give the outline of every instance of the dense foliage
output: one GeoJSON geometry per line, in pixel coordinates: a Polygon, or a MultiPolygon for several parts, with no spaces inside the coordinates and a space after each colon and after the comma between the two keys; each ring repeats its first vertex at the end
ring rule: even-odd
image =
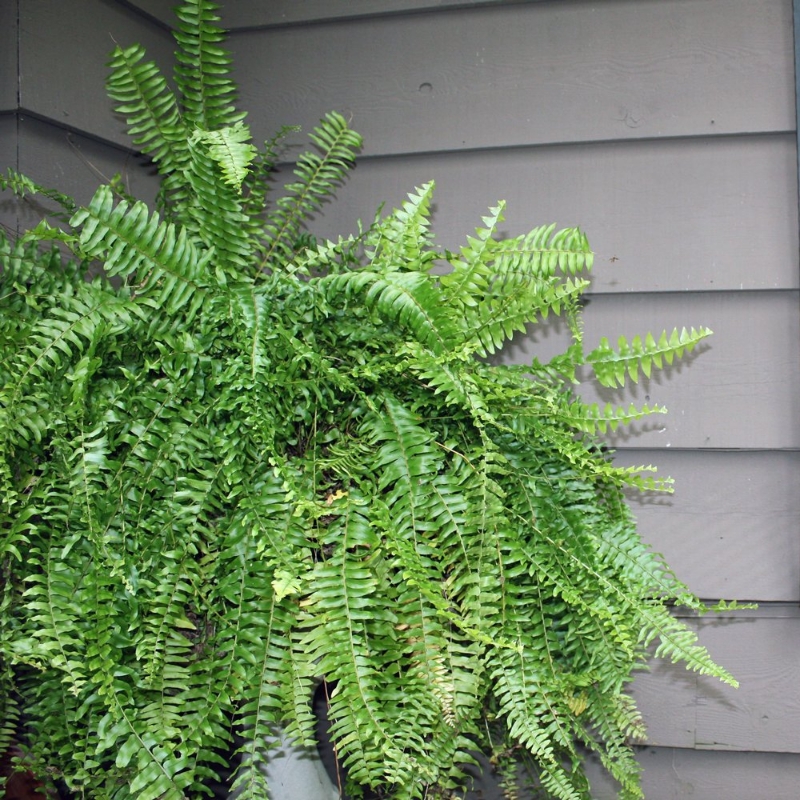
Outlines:
{"type": "Polygon", "coordinates": [[[0,661],[1,745],[9,742],[23,708],[29,765],[84,797],[148,800],[199,796],[240,730],[244,738],[234,782],[244,799],[267,796],[260,764],[277,725],[304,742],[314,735],[309,699],[319,675],[330,681],[332,732],[353,793],[363,784],[400,798],[430,797],[458,786],[464,764],[481,748],[501,764],[527,761],[550,794],[563,800],[588,797],[581,754],[595,750],[628,797],[640,797],[637,766],[628,745],[641,723],[625,687],[650,650],[732,683],[669,608],[703,606],[640,541],[624,496],[625,487],[665,488],[643,472],[614,467],[596,435],[659,409],[587,406],[574,392],[575,368],[591,369],[600,383],[613,386],[671,362],[709,333],[704,328],[583,348],[580,302],[592,256],[583,232],[543,227],[513,239],[499,236],[503,206],[492,209],[458,254],[437,250],[428,229],[433,183],[415,189],[398,209],[354,236],[317,244],[302,227],[348,171],[361,140],[336,113],[321,121],[282,198],[267,203],[279,137],[257,148],[235,104],[235,89],[212,2],[188,0],[178,9],[176,93],[137,45],[114,50],[108,88],[138,147],[154,161],[164,179],[157,212],[125,195],[117,182],[101,186],[85,208],[10,171],[0,185],[23,195],[40,192],[63,207],[63,217],[0,244],[0,477],[2,488],[0,661]],[[563,314],[573,334],[570,348],[548,363],[493,365],[489,357],[517,332],[550,314],[563,314]]]}

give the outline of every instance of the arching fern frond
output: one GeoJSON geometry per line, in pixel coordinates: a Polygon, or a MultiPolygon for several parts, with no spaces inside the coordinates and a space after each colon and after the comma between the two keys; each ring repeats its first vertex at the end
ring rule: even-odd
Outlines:
{"type": "Polygon", "coordinates": [[[588,286],[588,281],[575,281],[569,278],[562,282],[555,279],[541,280],[534,278],[498,281],[479,305],[465,307],[464,312],[467,345],[475,347],[477,354],[484,356],[495,353],[518,332],[525,332],[528,324],[548,317],[550,313],[557,315],[564,313],[568,318],[575,315],[579,299],[588,286]]]}
{"type": "Polygon", "coordinates": [[[247,114],[235,110],[236,88],[230,76],[232,61],[229,51],[219,45],[225,38],[225,32],[216,24],[219,20],[217,12],[218,4],[209,0],[184,0],[175,10],[179,23],[174,35],[177,43],[175,78],[182,95],[183,114],[193,125],[205,131],[212,131],[239,123],[247,114]]]}
{"type": "Polygon", "coordinates": [[[368,250],[367,256],[373,268],[389,271],[404,270],[412,270],[416,272],[424,272],[436,256],[432,248],[432,235],[430,231],[430,204],[435,186],[435,182],[429,182],[408,195],[408,199],[368,233],[365,239],[365,245],[368,250]]]}
{"type": "Polygon", "coordinates": [[[638,383],[640,371],[649,379],[653,367],[660,369],[666,364],[672,364],[675,358],[680,359],[684,354],[692,351],[697,344],[712,333],[709,329],[702,327],[680,330],[674,329],[669,336],[665,330],[657,341],[651,333],[645,335],[644,340],[638,335],[629,341],[623,335],[619,338],[616,352],[610,345],[606,337],[602,338],[599,346],[586,355],[586,361],[591,364],[598,381],[604,386],[611,387],[624,386],[627,375],[634,383],[638,383]]]}
{"type": "Polygon", "coordinates": [[[505,202],[500,202],[497,207],[490,209],[490,214],[483,218],[484,227],[475,229],[475,237],[468,237],[467,244],[461,251],[461,258],[452,256],[448,259],[453,268],[450,272],[442,276],[440,280],[445,300],[459,307],[476,305],[487,290],[493,276],[491,265],[499,245],[496,236],[499,224],[504,220],[505,202]]]}
{"type": "Polygon", "coordinates": [[[80,251],[84,256],[103,259],[107,275],[122,277],[132,284],[137,297],[145,297],[170,315],[189,306],[183,313],[190,318],[196,311],[211,280],[209,265],[214,251],[199,249],[185,229],[173,223],[163,222],[140,201],[131,205],[125,200],[115,203],[110,187],[100,186],[88,207],[76,211],[69,223],[78,230],[80,251]]]}
{"type": "MultiPolygon", "coordinates": [[[[19,197],[23,198],[32,195],[40,195],[54,201],[68,213],[72,213],[76,207],[75,199],[53,189],[39,185],[26,176],[22,175],[9,167],[5,176],[0,175],[0,190],[9,190],[19,197]]],[[[65,219],[64,215],[56,212],[55,218],[65,219]]]]}
{"type": "Polygon", "coordinates": [[[386,276],[366,270],[335,275],[328,279],[323,279],[323,286],[333,295],[340,292],[346,295],[361,293],[366,304],[377,311],[381,316],[398,324],[409,331],[415,338],[436,353],[443,353],[455,343],[456,329],[447,309],[439,303],[439,296],[429,276],[415,272],[389,272],[386,276]]]}
{"type": "Polygon", "coordinates": [[[277,207],[270,213],[265,227],[267,239],[260,265],[270,267],[291,256],[294,244],[301,231],[301,225],[320,208],[322,201],[332,193],[348,172],[362,143],[360,135],[351,130],[343,116],[336,113],[328,113],[310,135],[311,142],[318,148],[319,153],[308,151],[298,158],[294,173],[297,179],[286,187],[287,194],[277,200],[277,207]]]}
{"type": "Polygon", "coordinates": [[[162,175],[178,175],[186,160],[188,130],[180,114],[176,98],[154,62],[144,61],[145,51],[141,45],[133,45],[126,48],[116,47],[109,62],[111,72],[107,80],[107,89],[111,98],[116,101],[115,109],[126,118],[128,129],[134,143],[155,161],[162,175]]]}
{"type": "Polygon", "coordinates": [[[241,195],[242,185],[249,171],[252,162],[256,155],[256,148],[252,145],[249,129],[241,121],[236,124],[212,131],[197,130],[193,135],[191,141],[195,142],[199,140],[205,143],[209,157],[218,164],[222,174],[223,183],[232,187],[241,195]]]}
{"type": "Polygon", "coordinates": [[[247,230],[247,218],[243,211],[237,185],[231,185],[231,179],[238,180],[240,176],[235,172],[244,168],[244,163],[241,159],[238,167],[229,161],[233,154],[227,152],[224,165],[220,163],[220,153],[215,157],[212,152],[216,147],[229,151],[232,144],[222,132],[212,135],[196,134],[190,141],[190,159],[186,174],[192,190],[192,201],[186,205],[186,225],[191,228],[196,238],[200,240],[211,250],[216,251],[217,260],[216,277],[221,282],[227,282],[227,274],[235,275],[249,264],[252,258],[252,243],[247,230]],[[234,170],[226,178],[225,170],[234,170]],[[227,141],[227,147],[219,143],[223,140],[227,141]]]}
{"type": "Polygon", "coordinates": [[[593,263],[593,255],[586,236],[579,228],[566,228],[557,231],[555,224],[535,229],[526,235],[502,241],[496,263],[498,276],[524,275],[529,276],[552,277],[559,271],[565,275],[574,275],[590,270],[593,263]]]}
{"type": "Polygon", "coordinates": [[[652,406],[644,405],[637,408],[634,404],[630,404],[627,409],[623,407],[615,407],[609,402],[601,409],[597,403],[589,404],[577,400],[569,403],[555,412],[571,426],[588,434],[614,432],[622,425],[628,425],[635,421],[651,414],[664,414],[668,411],[662,406],[652,406]]]}

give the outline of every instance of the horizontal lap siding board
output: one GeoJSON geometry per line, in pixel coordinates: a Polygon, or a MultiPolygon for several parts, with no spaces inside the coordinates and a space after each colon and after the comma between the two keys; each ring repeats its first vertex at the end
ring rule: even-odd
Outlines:
{"type": "Polygon", "coordinates": [[[800,753],[800,694],[796,690],[800,675],[800,613],[795,606],[784,608],[774,607],[728,617],[711,616],[688,622],[697,630],[703,644],[715,659],[724,664],[740,682],[739,689],[734,689],[665,661],[652,662],[650,673],[639,675],[634,684],[634,693],[647,726],[649,742],[654,745],[722,750],[800,753]]]}
{"type": "Polygon", "coordinates": [[[674,494],[631,493],[630,504],[645,540],[663,555],[678,577],[702,597],[716,600],[721,598],[766,602],[800,603],[800,453],[768,451],[668,451],[663,450],[622,450],[615,459],[620,466],[657,465],[659,477],[671,476],[674,480],[674,494]]]}
{"type": "Polygon", "coordinates": [[[17,21],[17,5],[16,0],[5,0],[0,3],[0,114],[15,110],[17,105],[17,38],[18,34],[17,21]]]}
{"type": "MultiPolygon", "coordinates": [[[[5,173],[9,167],[17,168],[17,134],[15,113],[17,105],[17,5],[16,1],[7,0],[0,3],[0,173],[5,173]]],[[[0,227],[16,231],[17,226],[17,204],[12,200],[0,193],[0,227]]]]}
{"type": "Polygon", "coordinates": [[[359,218],[368,224],[381,202],[389,209],[399,206],[416,187],[435,179],[433,229],[438,245],[454,250],[462,245],[490,208],[502,200],[507,202],[502,232],[515,236],[539,224],[578,225],[586,231],[596,256],[591,293],[798,288],[796,254],[798,250],[796,142],[794,132],[762,135],[532,147],[408,156],[401,158],[364,158],[311,227],[317,237],[332,238],[356,231],[359,218]]]}
{"type": "Polygon", "coordinates": [[[128,148],[131,144],[122,119],[113,113],[104,87],[108,71],[105,66],[116,44],[125,47],[139,42],[146,48],[149,60],[153,60],[169,75],[172,69],[174,41],[168,31],[120,4],[93,0],[66,3],[61,0],[20,0],[20,106],[23,111],[63,127],[128,148]]]}
{"type": "Polygon", "coordinates": [[[256,136],[266,137],[283,124],[300,124],[307,130],[332,107],[352,118],[354,127],[365,135],[367,156],[567,142],[782,131],[794,130],[791,5],[780,0],[604,0],[600,2],[549,2],[371,19],[237,33],[232,38],[243,96],[256,136]]]}
{"type": "MultiPolygon", "coordinates": [[[[800,783],[800,756],[794,754],[772,753],[737,753],[668,748],[645,747],[640,750],[637,757],[643,768],[643,786],[647,800],[797,800],[800,783]]],[[[618,800],[618,788],[604,775],[594,762],[589,769],[592,780],[593,800],[618,800]]]]}
{"type": "MultiPolygon", "coordinates": [[[[540,2],[544,0],[434,0],[348,0],[344,2],[332,2],[328,0],[233,0],[220,7],[221,24],[231,29],[310,23],[346,18],[366,17],[412,12],[506,4],[510,2],[540,2]]],[[[169,9],[162,0],[128,0],[132,4],[168,25],[174,22],[169,9]]]]}
{"type": "MultiPolygon", "coordinates": [[[[19,170],[42,185],[55,188],[73,197],[81,204],[87,204],[100,184],[110,181],[118,173],[125,189],[135,197],[153,204],[159,184],[154,169],[129,150],[69,131],[36,118],[22,114],[19,125],[19,170]]],[[[30,218],[35,212],[26,213],[25,226],[37,223],[30,218]]]]}

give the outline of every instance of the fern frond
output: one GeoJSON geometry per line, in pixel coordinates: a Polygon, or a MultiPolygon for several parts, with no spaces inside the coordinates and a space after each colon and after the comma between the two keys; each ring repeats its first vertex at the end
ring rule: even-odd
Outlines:
{"type": "Polygon", "coordinates": [[[109,96],[116,102],[115,110],[126,117],[129,133],[137,146],[155,161],[162,175],[178,174],[186,162],[188,130],[180,115],[176,98],[154,62],[144,62],[145,52],[141,45],[136,44],[126,48],[116,47],[113,52],[109,64],[111,71],[106,83],[109,96]]]}
{"type": "Polygon", "coordinates": [[[439,296],[429,276],[415,272],[390,272],[385,275],[365,270],[334,275],[323,281],[323,285],[332,296],[340,292],[347,296],[356,293],[362,293],[366,304],[385,318],[405,328],[420,342],[438,354],[446,352],[453,345],[457,331],[448,310],[439,303],[439,296]]]}
{"type": "Polygon", "coordinates": [[[609,402],[601,409],[597,403],[587,404],[579,400],[567,403],[556,412],[566,423],[575,428],[589,434],[613,432],[617,430],[620,425],[626,425],[651,414],[666,414],[666,408],[662,406],[653,406],[645,405],[638,407],[631,403],[627,409],[623,407],[615,407],[609,402]]]}
{"type": "Polygon", "coordinates": [[[34,546],[30,552],[29,562],[45,569],[53,566],[52,573],[31,574],[25,595],[29,618],[35,627],[26,637],[17,639],[12,650],[14,660],[42,669],[51,668],[57,671],[59,678],[72,694],[78,695],[88,679],[81,643],[85,620],[80,596],[76,596],[76,590],[80,583],[81,573],[71,565],[65,565],[51,547],[44,551],[34,546]]]}
{"type": "Polygon", "coordinates": [[[128,778],[126,782],[131,795],[144,800],[179,800],[185,796],[184,790],[189,782],[189,777],[186,773],[188,760],[184,755],[175,752],[160,742],[158,737],[151,732],[142,732],[129,711],[117,702],[98,725],[98,755],[108,753],[114,756],[113,763],[118,773],[128,778]]]}
{"type": "Polygon", "coordinates": [[[213,161],[217,163],[221,171],[223,182],[236,190],[239,195],[242,191],[242,185],[246,178],[257,152],[251,141],[249,128],[240,121],[234,125],[211,131],[196,130],[191,138],[192,142],[202,141],[206,145],[208,154],[213,161]]]}
{"type": "Polygon", "coordinates": [[[567,228],[556,231],[556,225],[551,225],[534,229],[526,235],[501,241],[496,263],[498,276],[538,276],[543,278],[554,277],[558,270],[565,275],[574,275],[591,270],[593,262],[593,255],[586,236],[579,228],[567,228]]]}
{"type": "Polygon", "coordinates": [[[175,79],[181,93],[183,105],[183,114],[193,125],[205,131],[213,131],[240,123],[246,114],[235,110],[236,86],[230,77],[232,62],[230,52],[219,45],[225,38],[225,32],[216,24],[220,19],[217,13],[218,4],[209,0],[184,0],[175,10],[179,23],[173,35],[177,43],[175,79]]]}
{"type": "MultiPolygon", "coordinates": [[[[74,199],[67,195],[50,188],[45,187],[36,183],[29,178],[17,172],[11,168],[8,168],[5,176],[0,175],[0,190],[9,190],[19,197],[23,198],[30,195],[39,195],[54,201],[68,213],[72,213],[76,207],[74,199]]],[[[65,218],[60,214],[56,214],[56,218],[65,218]]]]}
{"type": "Polygon", "coordinates": [[[499,650],[493,659],[492,676],[500,708],[507,720],[509,732],[513,738],[523,744],[535,758],[542,784],[558,800],[582,800],[557,758],[557,751],[553,744],[553,728],[557,726],[557,720],[542,707],[541,686],[535,673],[530,672],[522,655],[499,650]]]}
{"type": "Polygon", "coordinates": [[[121,277],[135,283],[136,293],[172,316],[180,309],[190,319],[202,303],[207,286],[210,282],[209,264],[214,252],[200,250],[183,227],[161,221],[157,213],[151,213],[144,203],[138,202],[131,205],[124,199],[115,205],[110,187],[100,186],[87,208],[79,209],[69,223],[79,231],[79,247],[85,256],[100,259],[108,275],[121,277]]]}
{"type": "Polygon", "coordinates": [[[227,282],[226,272],[237,276],[252,260],[252,244],[246,225],[247,219],[243,212],[237,186],[232,186],[229,178],[225,178],[225,170],[233,170],[232,179],[237,180],[236,170],[244,169],[244,161],[237,166],[226,161],[224,166],[212,153],[213,149],[220,146],[216,141],[223,138],[223,131],[212,134],[197,134],[190,141],[190,159],[186,174],[192,190],[192,201],[186,205],[185,215],[187,228],[217,256],[215,276],[219,283],[227,282]]]}
{"type": "Polygon", "coordinates": [[[655,651],[655,658],[668,658],[674,663],[681,662],[691,671],[714,677],[735,688],[739,686],[738,680],[725,669],[715,663],[704,646],[698,644],[698,637],[695,631],[691,630],[685,623],[671,615],[668,610],[662,607],[652,606],[645,609],[642,615],[644,624],[642,636],[642,640],[645,645],[657,637],[658,641],[655,651]]]}
{"type": "MultiPolygon", "coordinates": [[[[0,664],[0,707],[0,752],[7,754],[15,737],[20,715],[19,703],[16,698],[16,689],[12,671],[7,664],[0,664]]],[[[7,610],[7,603],[0,604],[0,609],[7,610]]],[[[0,779],[0,790],[4,789],[4,783],[0,779]]]]}
{"type": "Polygon", "coordinates": [[[309,151],[299,156],[294,172],[298,180],[285,187],[288,194],[277,201],[277,206],[269,215],[265,228],[267,237],[260,266],[273,268],[282,260],[290,260],[293,253],[293,244],[300,236],[302,223],[319,209],[323,200],[331,194],[343,179],[351,167],[356,153],[363,143],[361,137],[349,128],[343,116],[330,112],[320,122],[309,137],[322,155],[309,151]]]}
{"type": "Polygon", "coordinates": [[[693,350],[698,343],[713,333],[709,329],[702,327],[688,330],[684,328],[679,332],[676,327],[669,336],[663,331],[657,342],[651,333],[645,334],[644,341],[638,334],[630,342],[623,336],[619,337],[616,352],[604,336],[597,347],[586,355],[586,362],[591,364],[598,381],[604,386],[612,388],[625,385],[626,375],[637,384],[640,371],[649,379],[653,367],[660,369],[693,350]]]}
{"type": "Polygon", "coordinates": [[[579,299],[588,285],[588,281],[574,281],[570,278],[562,282],[532,279],[496,282],[479,306],[466,308],[464,312],[464,326],[468,332],[467,344],[475,346],[479,355],[485,356],[497,351],[518,332],[525,332],[529,323],[548,317],[551,312],[557,315],[563,312],[568,316],[575,313],[579,299]]]}
{"type": "Polygon", "coordinates": [[[432,235],[430,231],[430,204],[435,186],[435,182],[428,182],[407,195],[408,199],[371,230],[366,237],[365,244],[372,269],[383,271],[408,270],[424,272],[437,255],[432,249],[432,235]]]}
{"type": "Polygon", "coordinates": [[[499,245],[496,236],[499,224],[504,220],[505,201],[501,201],[498,206],[490,209],[490,214],[483,218],[484,227],[475,229],[475,237],[468,237],[467,244],[461,250],[461,259],[451,258],[452,271],[440,277],[440,281],[445,301],[461,307],[477,305],[487,289],[493,276],[491,265],[499,245]]]}
{"type": "Polygon", "coordinates": [[[71,297],[83,282],[83,270],[77,262],[64,256],[58,247],[41,247],[38,241],[21,238],[12,244],[0,230],[0,336],[0,375],[3,375],[3,363],[27,334],[30,327],[52,306],[62,304],[61,295],[71,297]]]}

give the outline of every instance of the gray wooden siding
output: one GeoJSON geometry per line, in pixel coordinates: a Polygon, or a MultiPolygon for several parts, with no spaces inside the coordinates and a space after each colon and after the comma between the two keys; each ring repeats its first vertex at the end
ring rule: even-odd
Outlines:
{"type": "Polygon", "coordinates": [[[334,237],[355,230],[356,219],[370,220],[380,202],[396,207],[414,187],[435,179],[437,187],[434,229],[442,246],[458,248],[489,207],[505,199],[507,231],[522,231],[540,222],[557,221],[562,225],[578,224],[589,233],[596,256],[592,293],[798,288],[800,277],[795,263],[798,249],[796,155],[795,133],[778,132],[756,136],[740,135],[582,144],[500,148],[494,150],[408,155],[401,158],[362,158],[351,180],[338,193],[339,201],[328,206],[316,226],[317,235],[334,237]],[[674,190],[677,177],[681,183],[679,196],[674,190]]]}
{"type": "Polygon", "coordinates": [[[631,504],[644,538],[663,554],[678,576],[704,598],[732,597],[747,587],[746,599],[766,603],[798,603],[800,599],[800,510],[797,500],[800,489],[800,454],[795,451],[742,450],[625,450],[618,453],[617,462],[627,466],[657,464],[659,473],[674,477],[676,490],[673,495],[631,495],[631,504]]]}
{"type": "MultiPolygon", "coordinates": [[[[12,166],[42,184],[70,193],[82,202],[87,202],[99,182],[120,173],[143,199],[153,199],[157,184],[151,171],[131,151],[122,120],[113,114],[105,93],[106,62],[116,42],[126,45],[141,41],[153,57],[169,69],[172,62],[171,38],[165,29],[136,11],[115,2],[88,0],[66,3],[55,0],[2,0],[0,8],[0,170],[12,166]]],[[[4,196],[0,200],[0,223],[12,229],[37,223],[42,211],[30,202],[20,202],[4,196]]]]}
{"type": "Polygon", "coordinates": [[[407,154],[552,143],[785,131],[795,129],[791,3],[772,0],[605,0],[598,2],[563,0],[348,21],[241,32],[234,37],[242,94],[256,132],[267,134],[286,122],[310,127],[329,106],[353,116],[353,124],[366,136],[365,155],[407,154]]]}
{"type": "Polygon", "coordinates": [[[19,32],[20,106],[26,113],[46,119],[53,125],[82,132],[127,148],[130,144],[122,120],[111,113],[104,85],[107,72],[105,65],[115,44],[126,46],[138,42],[146,47],[150,58],[168,70],[172,63],[173,40],[166,30],[151,23],[122,4],[95,0],[82,0],[66,3],[61,0],[20,0],[19,32]]]}
{"type": "MultiPolygon", "coordinates": [[[[11,114],[0,114],[0,171],[5,172],[8,167],[17,167],[17,154],[16,150],[17,128],[16,116],[11,114]]],[[[16,232],[17,227],[18,205],[13,199],[4,194],[0,193],[0,226],[16,232]]]]}
{"type": "MultiPolygon", "coordinates": [[[[761,601],[761,610],[696,621],[704,643],[742,682],[736,692],[661,662],[634,684],[651,736],[641,755],[647,799],[795,800],[800,782],[800,705],[796,689],[800,664],[800,386],[800,285],[791,0],[546,0],[542,2],[460,2],[456,0],[230,0],[223,19],[229,25],[244,105],[257,138],[267,138],[283,123],[311,127],[330,108],[346,113],[366,140],[363,157],[349,182],[314,224],[318,236],[353,232],[357,219],[370,219],[380,201],[396,207],[413,187],[435,178],[437,185],[434,227],[441,244],[456,248],[490,205],[507,200],[506,229],[513,234],[538,224],[581,225],[598,253],[586,319],[586,340],[682,325],[708,325],[716,334],[689,362],[631,390],[635,401],[666,404],[671,412],[613,440],[620,464],[654,464],[677,480],[675,495],[631,498],[643,535],[702,597],[761,601]]],[[[88,199],[100,174],[128,174],[134,193],[152,197],[154,179],[128,151],[122,124],[112,116],[103,91],[104,63],[113,44],[141,41],[161,65],[170,63],[169,5],[156,0],[19,0],[20,26],[16,31],[16,3],[0,3],[0,76],[15,70],[19,43],[21,107],[13,84],[0,80],[0,168],[17,165],[37,180],[88,199]]],[[[553,351],[566,333],[555,325],[535,339],[520,337],[505,356],[517,360],[553,351]]],[[[0,198],[0,222],[33,221],[36,213],[0,198]]],[[[587,398],[627,403],[630,395],[586,388],[587,398]]],[[[612,785],[595,770],[598,800],[614,797],[612,785]]]]}
{"type": "MultiPolygon", "coordinates": [[[[797,800],[800,783],[800,757],[794,754],[774,753],[734,753],[718,752],[713,755],[714,768],[709,768],[710,759],[708,751],[685,748],[649,747],[639,751],[638,759],[644,768],[643,783],[646,798],[662,800],[772,800],[797,800]]],[[[616,797],[614,788],[595,766],[592,771],[595,800],[611,800],[616,797]]]]}
{"type": "Polygon", "coordinates": [[[0,114],[12,112],[16,109],[17,99],[16,89],[17,82],[17,10],[15,2],[0,3],[0,114]]]}

